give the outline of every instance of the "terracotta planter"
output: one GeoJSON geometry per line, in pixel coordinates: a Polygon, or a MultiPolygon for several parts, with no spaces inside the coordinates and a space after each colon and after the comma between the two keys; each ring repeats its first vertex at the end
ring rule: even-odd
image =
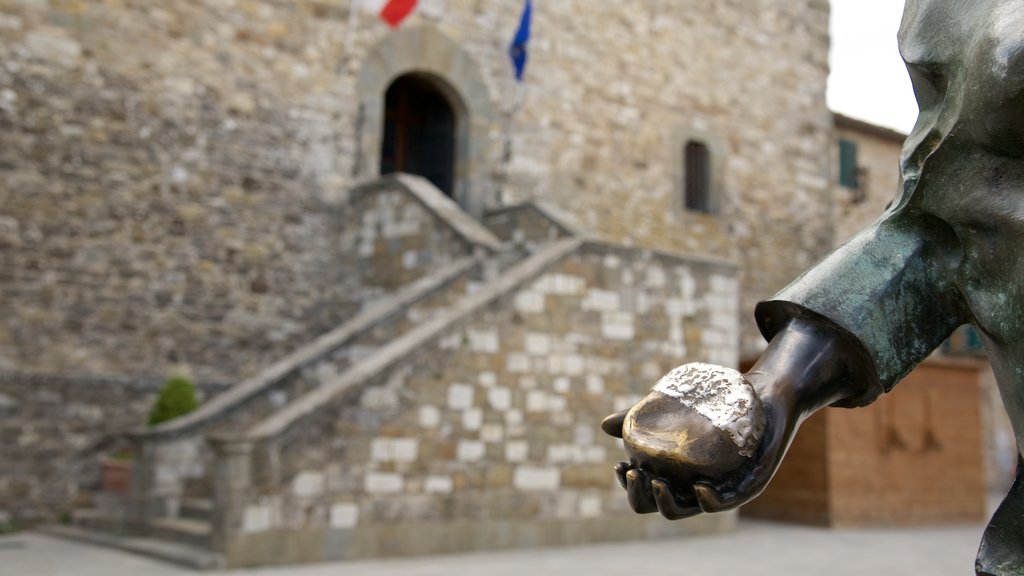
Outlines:
{"type": "Polygon", "coordinates": [[[103,491],[121,494],[128,494],[131,489],[131,485],[134,462],[130,460],[120,460],[106,459],[101,464],[101,471],[102,487],[103,491]]]}

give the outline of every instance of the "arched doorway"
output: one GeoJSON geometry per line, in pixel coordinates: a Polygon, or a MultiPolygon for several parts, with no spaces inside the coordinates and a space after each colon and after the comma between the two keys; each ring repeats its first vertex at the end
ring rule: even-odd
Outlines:
{"type": "Polygon", "coordinates": [[[387,89],[384,100],[384,126],[380,159],[380,171],[382,175],[398,171],[421,175],[450,197],[454,197],[457,121],[456,107],[445,92],[450,92],[454,97],[454,91],[440,80],[429,75],[420,73],[409,73],[396,78],[387,89]]]}

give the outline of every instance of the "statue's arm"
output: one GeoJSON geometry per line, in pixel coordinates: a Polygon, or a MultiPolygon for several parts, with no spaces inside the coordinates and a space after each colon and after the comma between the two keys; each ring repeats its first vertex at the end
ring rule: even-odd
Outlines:
{"type": "Polygon", "coordinates": [[[888,391],[949,336],[956,327],[971,320],[956,284],[956,276],[961,254],[959,242],[947,224],[935,218],[906,210],[890,215],[860,233],[777,294],[756,307],[755,316],[763,335],[770,341],[795,319],[808,319],[847,335],[861,345],[871,365],[857,370],[862,381],[833,384],[844,389],[835,405],[848,407],[868,405],[883,392],[888,391]]]}
{"type": "MultiPolygon", "coordinates": [[[[939,221],[889,216],[844,245],[770,300],[757,305],[757,321],[769,344],[762,356],[746,376],[762,401],[767,419],[765,434],[754,457],[742,468],[723,478],[709,478],[690,487],[668,478],[655,478],[630,463],[621,463],[615,468],[636,512],[659,512],[671,519],[734,508],[759,495],[776,471],[801,421],[817,410],[828,405],[855,406],[867,404],[889,389],[967,318],[953,279],[959,258],[956,237],[939,221]]],[[[622,413],[610,416],[602,425],[609,434],[621,436],[622,413]]]]}

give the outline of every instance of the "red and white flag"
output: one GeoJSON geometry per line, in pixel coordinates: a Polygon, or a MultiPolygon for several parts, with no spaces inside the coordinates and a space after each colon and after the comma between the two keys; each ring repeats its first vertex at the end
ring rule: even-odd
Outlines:
{"type": "Polygon", "coordinates": [[[396,27],[416,8],[417,0],[388,0],[379,13],[380,18],[392,28],[396,27]]]}

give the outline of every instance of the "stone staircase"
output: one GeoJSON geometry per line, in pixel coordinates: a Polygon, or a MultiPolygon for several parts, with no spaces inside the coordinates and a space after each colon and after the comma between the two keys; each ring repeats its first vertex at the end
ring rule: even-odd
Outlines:
{"type": "MultiPolygon", "coordinates": [[[[460,210],[425,181],[403,175],[385,182],[426,205],[438,218],[437,226],[449,226],[473,247],[471,254],[448,263],[372,302],[346,322],[203,404],[197,411],[156,427],[131,433],[136,455],[131,495],[95,494],[92,507],[75,511],[71,525],[49,527],[50,533],[117,547],[201,569],[224,567],[223,543],[217,536],[232,519],[224,517],[224,501],[231,496],[217,490],[216,485],[224,483],[225,447],[242,438],[247,442],[279,436],[302,418],[312,415],[333,398],[366,382],[397,359],[408,354],[511,285],[579,247],[579,240],[565,240],[572,229],[533,204],[493,214],[489,223],[501,238],[460,210]]],[[[260,459],[280,459],[264,446],[260,459]]]]}

